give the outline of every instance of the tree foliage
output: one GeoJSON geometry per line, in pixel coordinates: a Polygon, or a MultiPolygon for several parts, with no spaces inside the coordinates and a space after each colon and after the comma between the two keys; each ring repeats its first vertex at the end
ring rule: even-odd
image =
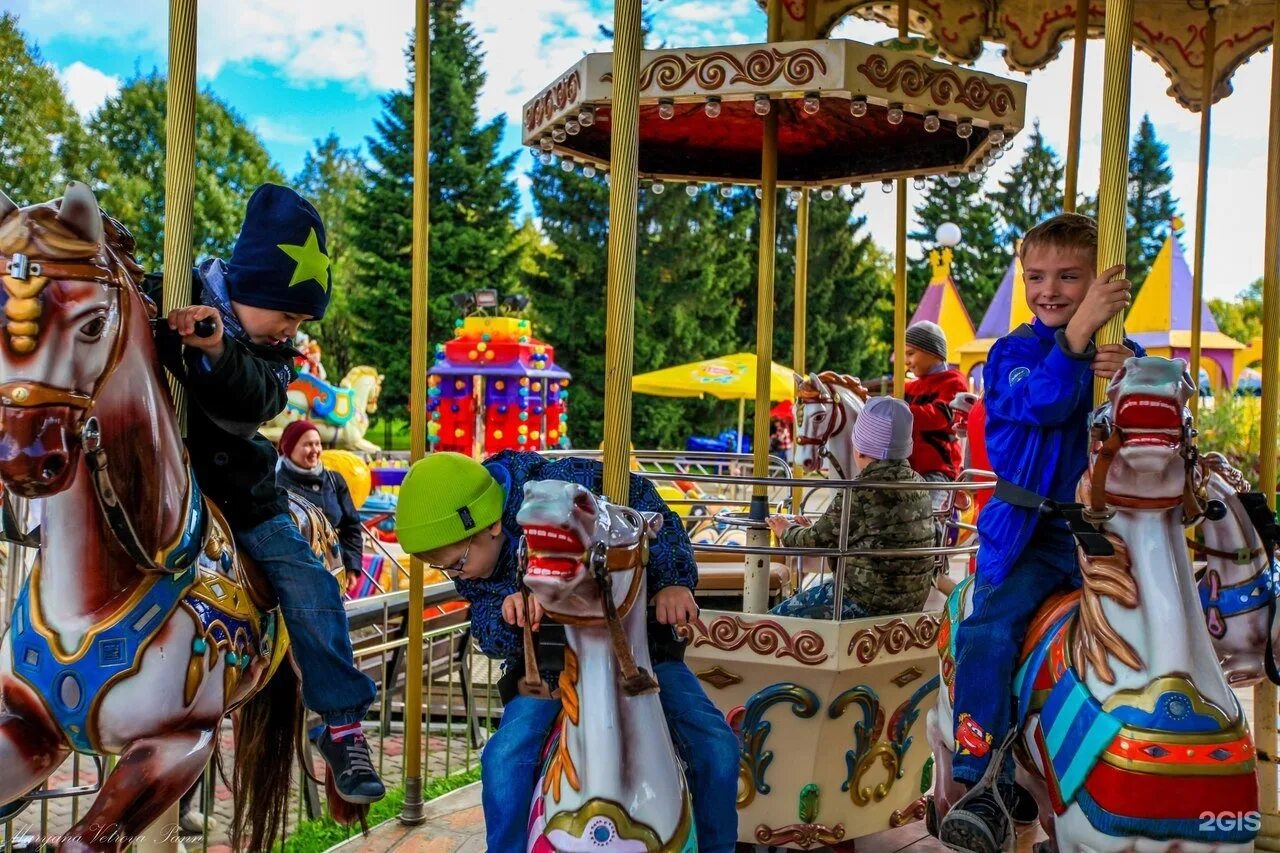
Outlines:
{"type": "Polygon", "coordinates": [[[1047,144],[1036,120],[1032,134],[1020,160],[999,183],[991,198],[997,207],[1002,224],[1004,245],[1010,245],[1037,224],[1063,211],[1063,184],[1065,172],[1054,151],[1047,144]]]}
{"type": "Polygon", "coordinates": [[[1167,158],[1168,146],[1157,137],[1155,128],[1148,115],[1144,115],[1129,155],[1128,222],[1126,256],[1127,276],[1138,288],[1143,282],[1171,227],[1171,221],[1176,217],[1178,204],[1171,191],[1173,173],[1167,158]]]}
{"type": "MultiPolygon", "coordinates": [[[[953,222],[961,228],[961,242],[954,249],[953,277],[962,300],[975,322],[982,316],[1001,280],[1009,261],[1012,247],[1002,239],[997,207],[984,197],[981,184],[964,177],[956,187],[950,187],[942,177],[928,178],[922,202],[915,209],[919,227],[908,236],[930,249],[936,244],[935,232],[943,222],[953,222]]],[[[932,271],[927,256],[909,266],[909,316],[929,283],[932,271]]]]}
{"type": "Polygon", "coordinates": [[[1247,345],[1255,338],[1262,334],[1262,292],[1263,280],[1259,278],[1243,291],[1234,300],[1215,299],[1209,300],[1209,306],[1221,332],[1247,345]]]}

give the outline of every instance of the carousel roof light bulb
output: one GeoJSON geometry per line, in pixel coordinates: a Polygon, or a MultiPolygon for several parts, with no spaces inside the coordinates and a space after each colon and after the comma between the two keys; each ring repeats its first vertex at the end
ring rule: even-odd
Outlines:
{"type": "Polygon", "coordinates": [[[709,96],[706,100],[704,107],[704,112],[707,118],[713,119],[720,116],[722,107],[721,100],[718,96],[709,96]]]}
{"type": "Polygon", "coordinates": [[[558,126],[552,129],[552,137],[555,142],[563,142],[567,137],[567,133],[563,127],[558,126]]]}
{"type": "Polygon", "coordinates": [[[995,125],[991,127],[989,134],[989,139],[993,145],[1002,145],[1006,138],[1006,135],[1002,125],[995,125]]]}
{"type": "Polygon", "coordinates": [[[887,116],[888,122],[892,125],[899,125],[904,121],[905,113],[902,104],[891,104],[888,110],[887,116]]]}
{"type": "Polygon", "coordinates": [[[916,190],[924,190],[926,186],[926,181],[924,176],[916,176],[913,181],[913,185],[916,190]]]}
{"type": "Polygon", "coordinates": [[[962,118],[957,122],[956,129],[957,136],[963,139],[966,139],[972,136],[973,128],[971,120],[967,118],[962,118]]]}
{"type": "Polygon", "coordinates": [[[797,189],[792,189],[788,191],[788,200],[793,203],[795,203],[799,201],[801,197],[801,191],[797,189]]]}
{"type": "Polygon", "coordinates": [[[562,170],[567,173],[573,172],[575,168],[575,163],[570,159],[566,158],[562,160],[560,165],[562,170]]]}
{"type": "Polygon", "coordinates": [[[539,157],[539,161],[542,165],[546,166],[551,164],[553,160],[552,156],[549,152],[543,151],[539,157]]]}
{"type": "Polygon", "coordinates": [[[821,106],[819,94],[815,92],[810,92],[805,94],[803,101],[803,109],[806,114],[811,115],[816,115],[820,110],[821,106]]]}
{"type": "Polygon", "coordinates": [[[941,125],[940,119],[937,113],[932,111],[927,113],[924,119],[923,126],[926,132],[932,133],[938,131],[941,125]]]}
{"type": "Polygon", "coordinates": [[[661,119],[665,120],[669,120],[673,118],[675,113],[674,102],[670,99],[659,99],[658,106],[658,113],[661,119]]]}
{"type": "Polygon", "coordinates": [[[866,115],[868,110],[868,104],[865,96],[856,96],[850,100],[850,112],[855,117],[862,117],[866,115]]]}
{"type": "Polygon", "coordinates": [[[764,116],[770,112],[771,108],[771,102],[767,95],[760,94],[755,96],[754,101],[754,110],[757,115],[764,116]]]}
{"type": "Polygon", "coordinates": [[[589,127],[593,125],[595,121],[595,115],[594,108],[590,107],[586,107],[579,112],[578,117],[579,124],[583,127],[589,127]]]}
{"type": "Polygon", "coordinates": [[[881,186],[882,192],[886,194],[892,193],[894,189],[894,184],[892,180],[888,179],[883,179],[881,186]]]}
{"type": "Polygon", "coordinates": [[[694,183],[690,183],[685,186],[685,191],[688,196],[692,198],[696,197],[698,195],[699,189],[698,185],[694,183]]]}
{"type": "Polygon", "coordinates": [[[551,151],[554,145],[554,142],[552,136],[544,134],[540,140],[540,146],[542,151],[551,151]]]}
{"type": "Polygon", "coordinates": [[[955,188],[959,186],[961,182],[961,178],[960,175],[954,172],[950,172],[944,178],[946,185],[951,188],[955,188]]]}
{"type": "Polygon", "coordinates": [[[566,122],[565,126],[566,132],[570,135],[577,135],[582,128],[576,118],[569,118],[566,122]]]}
{"type": "Polygon", "coordinates": [[[754,191],[755,195],[757,199],[762,199],[763,195],[762,188],[756,187],[754,191]]]}
{"type": "Polygon", "coordinates": [[[582,170],[582,176],[589,178],[594,177],[597,173],[595,166],[590,164],[585,164],[582,170]]]}
{"type": "Polygon", "coordinates": [[[725,198],[729,198],[732,194],[733,190],[732,186],[728,185],[722,185],[719,190],[721,196],[725,198]]]}
{"type": "Polygon", "coordinates": [[[665,190],[665,184],[659,180],[655,180],[652,184],[651,188],[653,193],[658,195],[662,194],[665,190]]]}
{"type": "Polygon", "coordinates": [[[969,180],[976,183],[981,182],[982,178],[982,173],[976,168],[968,173],[969,180]]]}
{"type": "Polygon", "coordinates": [[[834,190],[828,187],[823,189],[820,194],[821,198],[828,201],[834,197],[834,190]]]}

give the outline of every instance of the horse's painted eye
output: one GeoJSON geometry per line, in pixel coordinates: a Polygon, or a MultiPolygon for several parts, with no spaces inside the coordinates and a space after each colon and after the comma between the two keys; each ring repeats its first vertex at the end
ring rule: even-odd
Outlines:
{"type": "Polygon", "coordinates": [[[80,329],[80,334],[84,337],[91,340],[95,340],[101,336],[106,327],[106,319],[103,317],[94,317],[84,324],[80,329]]]}

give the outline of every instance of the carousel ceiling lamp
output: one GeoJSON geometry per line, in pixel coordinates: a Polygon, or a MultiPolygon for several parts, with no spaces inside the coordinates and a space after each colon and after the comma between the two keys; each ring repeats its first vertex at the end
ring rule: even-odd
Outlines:
{"type": "Polygon", "coordinates": [[[567,173],[572,173],[575,169],[575,165],[574,161],[568,158],[562,160],[560,165],[562,170],[567,173]]]}
{"type": "Polygon", "coordinates": [[[592,164],[588,163],[583,166],[582,170],[582,174],[584,177],[591,178],[595,177],[597,173],[596,167],[592,164]]]}
{"type": "Polygon", "coordinates": [[[543,135],[540,140],[540,147],[542,151],[549,152],[553,150],[554,145],[554,141],[551,135],[543,135]]]}
{"type": "Polygon", "coordinates": [[[754,102],[754,111],[756,115],[763,116],[768,115],[771,109],[771,103],[768,95],[755,95],[754,102]]]}
{"type": "Polygon", "coordinates": [[[553,142],[557,143],[561,143],[565,141],[567,137],[566,129],[562,126],[557,126],[553,128],[552,133],[553,142]]]}
{"type": "Polygon", "coordinates": [[[895,103],[890,105],[887,114],[887,119],[890,124],[896,126],[902,124],[905,118],[905,112],[902,104],[895,103]]]}
{"type": "Polygon", "coordinates": [[[542,165],[547,166],[551,165],[553,161],[553,155],[549,152],[543,151],[539,157],[539,161],[542,165]]]}
{"type": "Polygon", "coordinates": [[[734,188],[730,185],[723,185],[719,188],[719,192],[722,197],[727,198],[731,197],[734,188]]]}
{"type": "Polygon", "coordinates": [[[865,96],[854,96],[850,102],[850,113],[855,117],[860,118],[866,116],[868,109],[868,103],[865,96]]]}
{"type": "Polygon", "coordinates": [[[566,122],[565,127],[566,133],[571,136],[577,135],[581,130],[581,126],[576,118],[569,118],[566,122]]]}
{"type": "Polygon", "coordinates": [[[956,129],[957,136],[962,139],[967,139],[971,137],[973,133],[973,126],[971,120],[966,118],[957,122],[956,129]]]}
{"type": "Polygon", "coordinates": [[[831,187],[826,187],[821,190],[820,195],[822,199],[827,201],[831,200],[834,196],[834,191],[831,187]]]}
{"type": "Polygon", "coordinates": [[[668,121],[675,117],[675,108],[674,101],[668,98],[658,100],[658,114],[661,119],[668,121]]]}
{"type": "Polygon", "coordinates": [[[656,195],[662,195],[665,191],[665,185],[663,181],[659,180],[655,180],[652,184],[652,192],[656,195]]]}
{"type": "Polygon", "coordinates": [[[595,112],[594,108],[588,107],[581,110],[578,115],[578,119],[580,126],[585,128],[590,127],[595,124],[595,112]]]}
{"type": "Polygon", "coordinates": [[[809,92],[805,94],[803,101],[803,110],[808,115],[815,115],[821,110],[821,104],[818,92],[809,92]]]}
{"type": "Polygon", "coordinates": [[[913,185],[915,189],[921,191],[926,188],[926,181],[924,176],[916,176],[913,180],[913,185]]]}
{"type": "Polygon", "coordinates": [[[1002,125],[993,125],[989,134],[989,139],[993,145],[1000,146],[1005,142],[1006,136],[1002,125]]]}
{"type": "Polygon", "coordinates": [[[937,132],[941,125],[941,121],[936,111],[929,111],[925,116],[923,122],[923,127],[926,132],[932,133],[937,132]]]}
{"type": "Polygon", "coordinates": [[[797,189],[790,189],[787,197],[789,202],[794,203],[798,203],[801,197],[801,192],[797,189]]]}
{"type": "Polygon", "coordinates": [[[685,190],[686,194],[691,198],[695,198],[699,192],[699,186],[695,183],[692,182],[686,185],[685,190]]]}
{"type": "Polygon", "coordinates": [[[954,189],[960,186],[961,182],[961,176],[957,173],[951,172],[946,175],[944,179],[947,186],[954,189]]]}
{"type": "Polygon", "coordinates": [[[894,190],[894,182],[889,179],[884,179],[881,183],[881,188],[883,193],[888,194],[892,193],[894,190]]]}
{"type": "Polygon", "coordinates": [[[704,112],[707,118],[713,119],[718,118],[721,114],[722,109],[721,100],[718,96],[708,96],[704,106],[704,112]]]}

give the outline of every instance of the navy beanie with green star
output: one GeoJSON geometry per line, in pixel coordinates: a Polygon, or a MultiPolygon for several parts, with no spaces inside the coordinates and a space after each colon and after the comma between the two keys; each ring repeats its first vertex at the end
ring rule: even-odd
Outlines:
{"type": "Polygon", "coordinates": [[[265,183],[257,189],[249,200],[242,228],[225,271],[228,295],[234,302],[254,307],[305,315],[317,320],[323,317],[330,297],[331,277],[324,225],[316,209],[292,189],[265,183]]]}

